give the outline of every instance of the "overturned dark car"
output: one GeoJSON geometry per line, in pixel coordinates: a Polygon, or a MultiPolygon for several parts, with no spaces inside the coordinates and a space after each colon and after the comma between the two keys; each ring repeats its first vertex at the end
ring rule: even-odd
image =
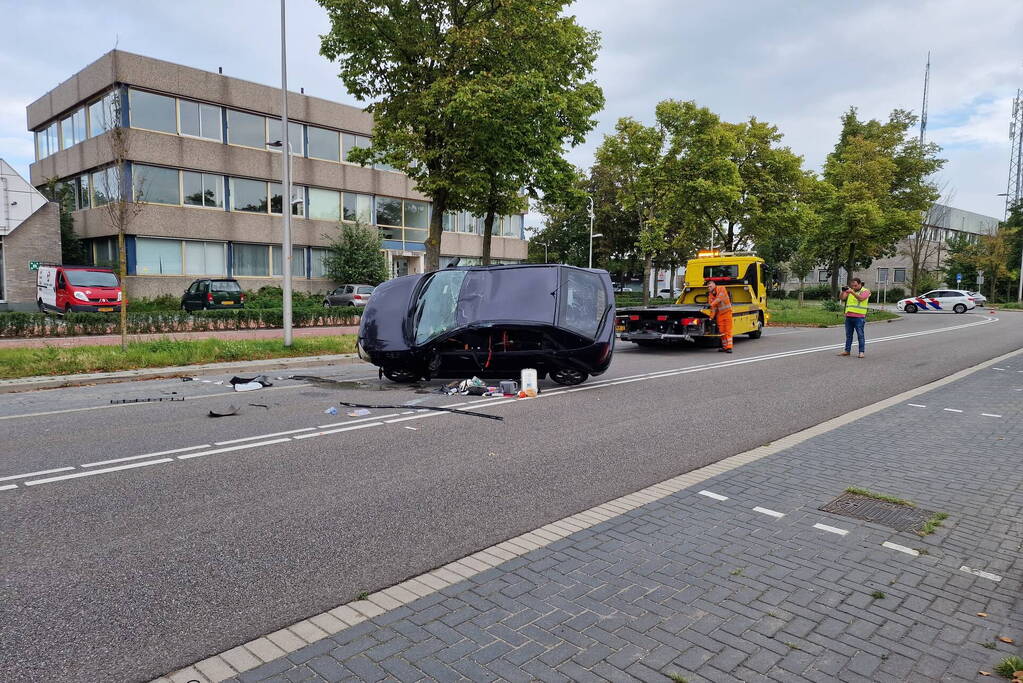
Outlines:
{"type": "Polygon", "coordinates": [[[589,376],[602,374],[611,363],[614,346],[614,296],[607,272],[560,265],[514,265],[510,266],[458,267],[397,278],[377,286],[363,313],[359,332],[358,349],[360,357],[378,366],[386,377],[398,383],[437,378],[517,378],[522,369],[535,368],[540,379],[547,375],[558,384],[572,385],[584,382],[589,376]]]}

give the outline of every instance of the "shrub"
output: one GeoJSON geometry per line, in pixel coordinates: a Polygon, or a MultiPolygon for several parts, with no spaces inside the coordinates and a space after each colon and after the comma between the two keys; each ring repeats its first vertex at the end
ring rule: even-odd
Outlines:
{"type": "Polygon", "coordinates": [[[152,298],[129,299],[127,308],[129,312],[137,312],[170,311],[179,310],[181,306],[181,297],[167,294],[152,298]]]}
{"type": "Polygon", "coordinates": [[[822,307],[825,311],[834,312],[838,312],[843,310],[843,304],[836,300],[828,298],[822,301],[822,307]]]}
{"type": "MultiPolygon", "coordinates": [[[[804,287],[804,299],[809,300],[819,300],[831,298],[831,292],[830,285],[816,285],[808,287],[804,287]]],[[[798,292],[795,297],[798,298],[798,292]]]]}
{"type": "Polygon", "coordinates": [[[900,287],[894,287],[887,290],[887,300],[890,302],[895,302],[901,299],[906,297],[906,293],[904,289],[900,287]]]}

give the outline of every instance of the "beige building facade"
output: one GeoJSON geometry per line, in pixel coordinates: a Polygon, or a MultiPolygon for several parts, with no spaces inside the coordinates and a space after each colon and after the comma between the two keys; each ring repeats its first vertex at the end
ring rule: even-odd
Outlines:
{"type": "MultiPolygon", "coordinates": [[[[195,277],[235,277],[246,290],[281,282],[282,210],[287,203],[292,211],[294,286],[302,291],[324,291],[332,287],[324,268],[325,249],[344,220],[378,228],[390,270],[394,276],[423,271],[431,204],[406,175],[383,166],[365,167],[345,161],[351,150],[371,144],[373,117],[361,109],[297,93],[289,93],[289,133],[294,188],[289,203],[281,195],[281,151],[267,143],[282,141],[279,89],[117,50],[97,60],[28,106],[26,123],[35,136],[37,161],[30,166],[31,183],[38,188],[53,178],[71,186],[76,230],[85,241],[94,264],[112,263],[117,257],[115,234],[104,207],[112,198],[125,195],[141,207],[127,229],[128,292],[134,297],[181,293],[195,277]],[[117,126],[125,133],[126,145],[119,149],[110,131],[117,126]]],[[[482,252],[482,220],[465,214],[448,214],[441,246],[442,266],[457,256],[465,263],[477,263],[482,252]]],[[[518,262],[527,258],[522,215],[502,217],[495,227],[492,256],[496,262],[518,262]]]]}
{"type": "Polygon", "coordinates": [[[58,263],[61,258],[60,216],[58,204],[49,201],[2,159],[0,159],[0,311],[14,310],[29,311],[37,309],[36,268],[40,263],[58,263]]]}

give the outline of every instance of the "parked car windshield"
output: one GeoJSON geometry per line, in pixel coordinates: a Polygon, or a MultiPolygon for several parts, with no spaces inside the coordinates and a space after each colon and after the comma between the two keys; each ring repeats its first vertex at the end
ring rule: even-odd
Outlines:
{"type": "Polygon", "coordinates": [[[415,343],[421,344],[434,338],[455,327],[459,293],[467,272],[462,270],[442,270],[434,273],[421,291],[415,305],[413,313],[413,324],[415,343]]]}
{"type": "Polygon", "coordinates": [[[237,292],[241,291],[240,285],[236,282],[232,281],[213,281],[211,284],[212,291],[221,292],[237,292]]]}
{"type": "Polygon", "coordinates": [[[70,284],[79,287],[118,287],[118,282],[114,273],[103,271],[77,270],[64,270],[66,277],[70,284]]]}

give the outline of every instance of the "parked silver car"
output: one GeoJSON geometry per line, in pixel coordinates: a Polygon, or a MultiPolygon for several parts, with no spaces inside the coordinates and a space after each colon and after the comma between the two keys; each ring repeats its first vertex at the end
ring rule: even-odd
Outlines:
{"type": "Polygon", "coordinates": [[[348,285],[341,285],[327,295],[323,302],[323,307],[337,307],[356,306],[360,307],[364,306],[368,303],[375,288],[374,286],[363,284],[350,284],[348,285]]]}

